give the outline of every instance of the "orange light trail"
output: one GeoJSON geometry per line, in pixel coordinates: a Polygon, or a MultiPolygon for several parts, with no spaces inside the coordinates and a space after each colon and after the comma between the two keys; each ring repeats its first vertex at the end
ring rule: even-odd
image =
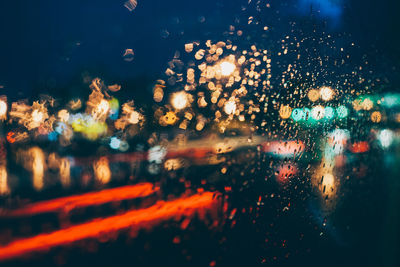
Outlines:
{"type": "Polygon", "coordinates": [[[8,260],[35,252],[46,251],[54,247],[71,245],[74,242],[90,238],[95,238],[109,235],[125,229],[130,229],[132,233],[142,228],[148,228],[167,220],[180,218],[182,216],[190,217],[198,213],[200,219],[204,219],[206,214],[210,212],[213,216],[213,211],[217,213],[220,200],[219,195],[211,192],[205,192],[207,193],[197,194],[190,197],[182,197],[175,200],[166,202],[160,201],[154,205],[145,209],[129,211],[123,214],[100,219],[96,219],[90,222],[77,225],[50,233],[40,234],[34,237],[17,240],[7,245],[0,248],[0,261],[8,260]]]}
{"type": "Polygon", "coordinates": [[[1,214],[4,216],[10,217],[15,216],[29,216],[42,213],[50,212],[69,211],[78,208],[82,208],[95,205],[99,205],[112,202],[149,196],[159,190],[150,183],[141,183],[141,184],[126,186],[110,189],[79,195],[60,198],[29,204],[19,209],[1,214]]]}

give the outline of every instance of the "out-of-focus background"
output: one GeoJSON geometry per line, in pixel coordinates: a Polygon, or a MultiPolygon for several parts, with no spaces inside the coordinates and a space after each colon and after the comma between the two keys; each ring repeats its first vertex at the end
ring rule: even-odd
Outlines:
{"type": "Polygon", "coordinates": [[[400,36],[400,2],[393,0],[212,0],[195,1],[172,0],[22,1],[0,2],[0,264],[6,266],[55,266],[260,266],[399,266],[400,230],[400,36]]]}

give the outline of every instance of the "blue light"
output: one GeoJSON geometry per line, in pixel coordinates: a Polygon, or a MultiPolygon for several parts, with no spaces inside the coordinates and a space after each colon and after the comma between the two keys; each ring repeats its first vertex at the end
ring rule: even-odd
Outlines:
{"type": "Polygon", "coordinates": [[[121,142],[117,137],[112,137],[110,140],[110,147],[113,149],[119,149],[121,142]]]}
{"type": "Polygon", "coordinates": [[[299,0],[300,4],[300,10],[304,13],[309,13],[310,9],[310,8],[314,11],[318,11],[318,13],[321,17],[325,17],[330,18],[334,20],[340,18],[340,17],[342,13],[341,0],[299,0]]]}
{"type": "Polygon", "coordinates": [[[62,122],[58,122],[55,128],[55,131],[59,134],[63,134],[63,132],[66,128],[67,130],[67,126],[66,124],[62,122]]]}
{"type": "Polygon", "coordinates": [[[56,141],[58,137],[58,133],[54,131],[52,133],[51,131],[48,135],[49,142],[50,141],[56,141]]]}

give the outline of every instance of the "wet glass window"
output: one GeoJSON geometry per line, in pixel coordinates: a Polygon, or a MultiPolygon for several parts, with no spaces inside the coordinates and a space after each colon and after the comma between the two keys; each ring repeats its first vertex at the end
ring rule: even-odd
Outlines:
{"type": "Polygon", "coordinates": [[[6,266],[388,266],[399,266],[400,228],[400,75],[399,2],[394,0],[209,0],[197,1],[171,0],[23,1],[0,2],[0,222],[0,264],[6,266]]]}

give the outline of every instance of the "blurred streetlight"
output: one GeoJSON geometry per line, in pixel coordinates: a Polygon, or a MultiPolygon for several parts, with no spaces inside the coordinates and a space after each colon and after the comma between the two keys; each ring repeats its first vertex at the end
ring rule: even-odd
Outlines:
{"type": "Polygon", "coordinates": [[[7,109],[7,105],[6,101],[2,100],[0,100],[0,120],[2,120],[6,118],[7,111],[8,107],[7,109]]]}
{"type": "Polygon", "coordinates": [[[314,102],[318,100],[320,97],[320,93],[319,91],[315,89],[311,89],[308,93],[308,95],[307,95],[310,101],[314,102]]]}
{"type": "Polygon", "coordinates": [[[171,103],[174,108],[178,110],[185,109],[183,108],[187,107],[189,101],[188,100],[188,94],[183,91],[179,92],[178,92],[174,94],[173,94],[171,103]]]}
{"type": "Polygon", "coordinates": [[[236,68],[235,64],[232,63],[227,61],[224,61],[220,63],[221,74],[224,76],[228,76],[232,74],[235,70],[236,68]]]}
{"type": "Polygon", "coordinates": [[[236,104],[234,100],[230,100],[226,102],[225,101],[224,109],[225,113],[229,115],[234,114],[236,110],[236,104]]]}
{"type": "Polygon", "coordinates": [[[320,93],[322,100],[327,101],[333,100],[332,99],[334,95],[334,91],[329,87],[323,87],[320,89],[320,93]]]}

